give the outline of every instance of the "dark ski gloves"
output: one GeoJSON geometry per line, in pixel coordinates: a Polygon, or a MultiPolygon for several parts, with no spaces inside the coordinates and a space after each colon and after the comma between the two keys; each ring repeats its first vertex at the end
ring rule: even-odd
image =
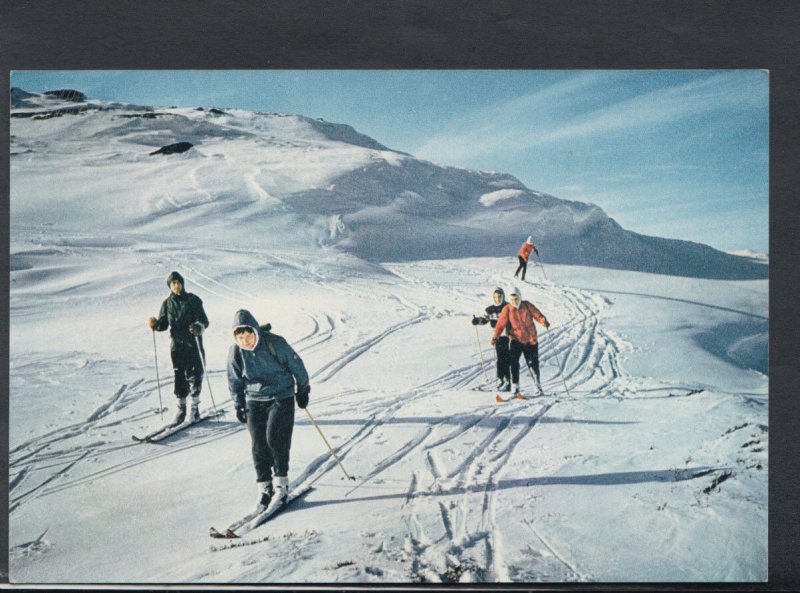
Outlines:
{"type": "Polygon", "coordinates": [[[236,410],[236,416],[240,423],[245,424],[247,423],[247,411],[246,407],[237,407],[236,410]]]}
{"type": "Polygon", "coordinates": [[[484,325],[490,321],[485,317],[477,317],[473,315],[472,322],[473,325],[484,325]]]}
{"type": "Polygon", "coordinates": [[[195,322],[189,325],[189,332],[196,336],[202,335],[206,327],[201,323],[199,322],[195,322]]]}
{"type": "Polygon", "coordinates": [[[305,409],[309,403],[310,385],[305,385],[303,386],[299,386],[296,394],[295,395],[298,407],[302,409],[305,409]]]}

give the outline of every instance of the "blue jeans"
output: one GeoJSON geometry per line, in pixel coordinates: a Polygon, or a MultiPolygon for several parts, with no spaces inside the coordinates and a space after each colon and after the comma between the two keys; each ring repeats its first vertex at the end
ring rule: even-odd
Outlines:
{"type": "Polygon", "coordinates": [[[251,451],[258,482],[270,481],[273,476],[284,477],[288,475],[289,459],[294,422],[294,397],[267,402],[247,401],[247,425],[251,438],[251,451]]]}

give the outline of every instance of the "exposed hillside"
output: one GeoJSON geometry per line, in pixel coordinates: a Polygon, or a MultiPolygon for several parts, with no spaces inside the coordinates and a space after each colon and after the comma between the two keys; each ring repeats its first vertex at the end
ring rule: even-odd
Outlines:
{"type": "Polygon", "coordinates": [[[118,231],[187,233],[203,232],[212,240],[227,240],[248,227],[262,244],[312,240],[321,246],[335,247],[371,261],[400,261],[477,256],[513,256],[526,236],[533,234],[544,262],[574,264],[708,278],[735,279],[767,278],[768,266],[751,258],[722,252],[702,244],[645,236],[623,229],[597,206],[565,200],[529,189],[511,175],[444,167],[390,149],[348,126],[297,115],[211,108],[155,108],[94,101],[69,88],[37,95],[16,88],[12,90],[12,225],[28,226],[52,225],[73,231],[89,216],[118,231]],[[161,149],[174,146],[188,147],[181,152],[161,149]]]}

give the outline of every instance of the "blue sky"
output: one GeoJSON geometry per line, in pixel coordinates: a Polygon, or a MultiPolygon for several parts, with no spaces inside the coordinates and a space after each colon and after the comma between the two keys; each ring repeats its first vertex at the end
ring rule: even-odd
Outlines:
{"type": "Polygon", "coordinates": [[[768,251],[769,74],[762,70],[687,71],[540,71],[534,70],[382,71],[196,71],[12,71],[11,84],[33,92],[72,87],[93,98],[158,106],[227,107],[294,113],[350,125],[387,146],[444,165],[511,173],[530,188],[562,198],[597,204],[624,227],[640,233],[701,242],[723,250],[746,249],[768,251]]]}

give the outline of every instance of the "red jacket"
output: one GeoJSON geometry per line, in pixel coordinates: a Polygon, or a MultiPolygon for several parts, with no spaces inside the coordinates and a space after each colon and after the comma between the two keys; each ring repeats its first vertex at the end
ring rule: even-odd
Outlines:
{"type": "Polygon", "coordinates": [[[524,242],[520,250],[518,255],[524,259],[527,262],[531,252],[535,249],[535,245],[524,242]]]}
{"type": "Polygon", "coordinates": [[[543,314],[534,305],[527,301],[522,301],[518,310],[512,304],[508,304],[501,312],[495,327],[494,332],[493,339],[497,339],[507,324],[510,325],[510,336],[521,343],[533,345],[537,343],[537,331],[534,323],[534,319],[546,327],[549,327],[549,323],[543,314]]]}

